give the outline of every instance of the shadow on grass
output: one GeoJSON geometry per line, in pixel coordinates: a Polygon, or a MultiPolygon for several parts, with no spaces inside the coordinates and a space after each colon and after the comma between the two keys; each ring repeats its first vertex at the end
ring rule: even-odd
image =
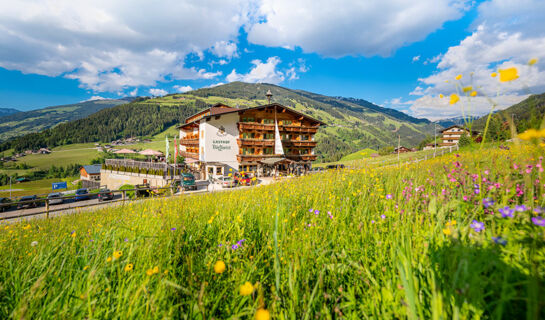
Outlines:
{"type": "Polygon", "coordinates": [[[438,284],[445,302],[450,309],[450,314],[468,315],[472,317],[481,317],[495,319],[545,319],[544,300],[541,296],[545,283],[542,275],[531,271],[533,267],[524,255],[528,253],[517,252],[517,257],[513,251],[511,258],[506,258],[501,249],[501,245],[493,245],[487,248],[479,246],[468,246],[454,240],[446,246],[432,248],[430,257],[438,284]]]}

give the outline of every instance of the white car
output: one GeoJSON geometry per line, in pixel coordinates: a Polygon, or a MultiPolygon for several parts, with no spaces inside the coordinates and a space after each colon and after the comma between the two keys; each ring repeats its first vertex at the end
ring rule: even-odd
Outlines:
{"type": "Polygon", "coordinates": [[[236,185],[236,181],[231,177],[223,176],[217,178],[218,183],[224,188],[235,187],[236,185]]]}

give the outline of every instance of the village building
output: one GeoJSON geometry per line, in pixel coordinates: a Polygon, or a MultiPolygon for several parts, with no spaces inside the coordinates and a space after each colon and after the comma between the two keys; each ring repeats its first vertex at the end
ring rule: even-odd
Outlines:
{"type": "Polygon", "coordinates": [[[325,125],[323,122],[277,103],[242,109],[236,108],[223,104],[218,104],[197,113],[187,118],[184,124],[178,127],[180,131],[180,144],[181,154],[189,165],[196,171],[200,172],[201,180],[226,175],[234,171],[252,172],[258,175],[268,175],[283,171],[296,173],[311,169],[311,164],[317,157],[313,151],[316,146],[315,135],[319,127],[325,125]]]}
{"type": "Polygon", "coordinates": [[[80,168],[80,178],[81,180],[94,181],[100,181],[101,176],[100,172],[102,165],[100,164],[96,164],[94,165],[85,165],[80,168]]]}
{"type": "Polygon", "coordinates": [[[401,147],[395,148],[393,153],[397,154],[398,153],[403,153],[412,152],[413,150],[403,146],[399,146],[401,147]]]}
{"type": "Polygon", "coordinates": [[[479,133],[473,130],[470,134],[470,130],[458,125],[454,125],[439,131],[442,135],[441,140],[443,141],[438,145],[441,147],[448,147],[457,146],[462,135],[475,136],[479,133]]]}

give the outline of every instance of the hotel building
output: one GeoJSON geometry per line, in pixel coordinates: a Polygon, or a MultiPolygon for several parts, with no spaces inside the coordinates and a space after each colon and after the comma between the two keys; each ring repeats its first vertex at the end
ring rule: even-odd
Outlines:
{"type": "Polygon", "coordinates": [[[226,175],[232,171],[256,172],[262,174],[269,168],[276,165],[285,168],[289,166],[310,168],[311,161],[317,160],[313,150],[316,146],[315,135],[319,127],[325,125],[324,123],[278,103],[274,103],[255,107],[243,109],[235,108],[222,104],[218,104],[188,117],[182,125],[178,127],[180,132],[180,146],[181,154],[191,166],[202,173],[201,179],[226,175]]]}

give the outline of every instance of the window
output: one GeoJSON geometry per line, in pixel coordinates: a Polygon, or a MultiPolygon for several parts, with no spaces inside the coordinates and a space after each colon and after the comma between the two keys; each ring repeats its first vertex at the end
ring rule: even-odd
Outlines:
{"type": "Polygon", "coordinates": [[[306,141],[310,140],[309,139],[309,136],[305,135],[301,135],[301,140],[306,141]]]}
{"type": "Polygon", "coordinates": [[[214,168],[213,167],[209,167],[208,169],[208,173],[209,175],[213,175],[214,169],[213,171],[214,168]]]}
{"type": "Polygon", "coordinates": [[[242,148],[242,153],[245,155],[250,155],[254,154],[254,148],[242,148]]]}
{"type": "Polygon", "coordinates": [[[216,175],[223,175],[223,167],[216,167],[216,175]]]}
{"type": "Polygon", "coordinates": [[[273,154],[273,148],[265,148],[264,150],[264,154],[273,154]]]}
{"type": "Polygon", "coordinates": [[[251,132],[243,132],[242,137],[244,139],[253,139],[255,137],[255,133],[251,132]]]}
{"type": "Polygon", "coordinates": [[[241,122],[255,122],[255,119],[252,117],[246,117],[242,118],[241,122]]]}
{"type": "Polygon", "coordinates": [[[273,133],[268,133],[264,134],[264,139],[273,139],[275,138],[273,133]]]}
{"type": "Polygon", "coordinates": [[[262,122],[264,124],[274,124],[274,119],[263,119],[262,122]]]}
{"type": "Polygon", "coordinates": [[[292,120],[283,120],[282,123],[284,125],[291,125],[292,124],[292,120]]]}

